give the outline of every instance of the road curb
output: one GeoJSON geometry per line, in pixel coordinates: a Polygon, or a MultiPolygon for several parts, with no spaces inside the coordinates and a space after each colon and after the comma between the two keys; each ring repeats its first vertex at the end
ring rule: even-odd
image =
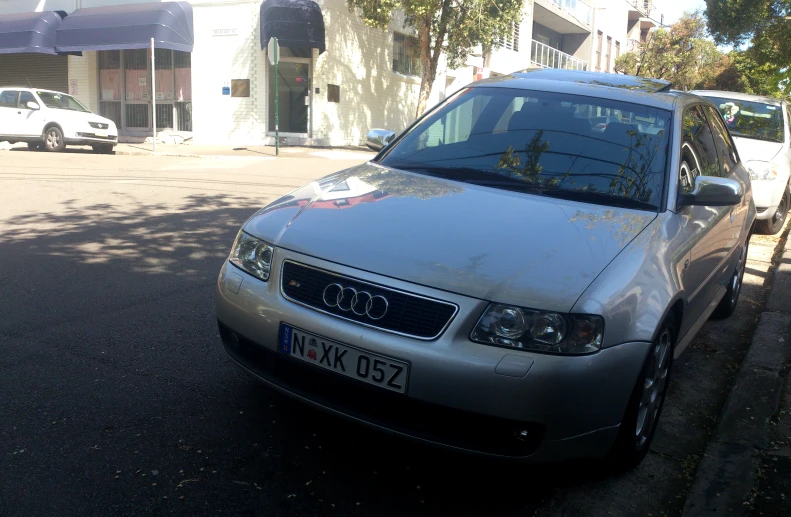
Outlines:
{"type": "Polygon", "coordinates": [[[745,515],[750,509],[745,504],[756,482],[756,464],[759,453],[769,445],[767,437],[769,421],[778,409],[785,378],[785,368],[791,356],[791,240],[784,243],[779,266],[770,272],[773,276],[769,283],[772,287],[764,310],[761,314],[747,353],[737,375],[711,442],[707,446],[702,460],[699,465],[682,513],[683,517],[694,517],[702,515],[745,515]]]}

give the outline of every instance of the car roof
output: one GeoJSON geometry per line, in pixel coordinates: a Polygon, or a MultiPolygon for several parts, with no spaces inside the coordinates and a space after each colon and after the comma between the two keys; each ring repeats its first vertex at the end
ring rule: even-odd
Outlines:
{"type": "Polygon", "coordinates": [[[45,92],[65,95],[69,95],[67,93],[63,92],[39,88],[33,88],[26,86],[14,86],[8,85],[10,86],[0,86],[0,90],[15,90],[35,92],[45,92]]]}
{"type": "Polygon", "coordinates": [[[546,69],[531,69],[486,79],[472,83],[468,87],[496,87],[555,92],[586,96],[590,96],[635,103],[670,110],[680,99],[685,104],[700,98],[688,93],[671,89],[671,83],[663,80],[608,73],[552,69],[546,69]]]}
{"type": "Polygon", "coordinates": [[[739,100],[758,102],[771,105],[780,106],[782,105],[782,101],[772,97],[737,92],[714,90],[694,90],[689,93],[691,93],[704,97],[714,96],[715,97],[739,100]]]}

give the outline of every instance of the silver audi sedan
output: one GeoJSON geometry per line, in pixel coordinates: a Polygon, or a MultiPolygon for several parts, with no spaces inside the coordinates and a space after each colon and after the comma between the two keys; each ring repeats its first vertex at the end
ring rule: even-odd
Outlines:
{"type": "Polygon", "coordinates": [[[540,69],[473,83],[432,109],[399,136],[378,129],[370,134],[370,146],[383,147],[373,160],[302,187],[257,212],[242,227],[216,283],[216,313],[224,347],[236,362],[268,385],[306,403],[392,433],[456,449],[494,456],[539,461],[597,457],[622,470],[636,466],[646,454],[660,415],[674,361],[710,316],[728,317],[737,305],[755,213],[748,173],[716,108],[704,98],[671,90],[666,82],[614,75],[540,69]]]}

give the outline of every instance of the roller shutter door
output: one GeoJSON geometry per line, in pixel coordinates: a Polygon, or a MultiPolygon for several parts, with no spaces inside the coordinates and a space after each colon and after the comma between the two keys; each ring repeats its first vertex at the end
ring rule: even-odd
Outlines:
{"type": "Polygon", "coordinates": [[[0,54],[0,86],[31,87],[35,88],[46,89],[64,92],[68,92],[68,61],[67,56],[58,56],[42,54],[30,53],[26,54],[0,54]]]}

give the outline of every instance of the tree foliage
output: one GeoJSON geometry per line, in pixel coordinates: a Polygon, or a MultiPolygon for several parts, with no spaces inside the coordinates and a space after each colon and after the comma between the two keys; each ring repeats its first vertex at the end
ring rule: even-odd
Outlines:
{"type": "Polygon", "coordinates": [[[718,51],[714,43],[706,39],[706,23],[700,13],[686,14],[676,23],[667,29],[661,28],[650,33],[645,42],[641,42],[637,51],[623,54],[615,63],[615,70],[626,74],[663,79],[670,81],[676,89],[689,90],[711,82],[728,66],[728,62],[723,54],[718,51]]]}
{"type": "Polygon", "coordinates": [[[384,30],[388,28],[395,12],[403,11],[405,18],[405,26],[417,31],[419,56],[422,67],[421,83],[416,116],[420,115],[425,111],[432,85],[435,79],[440,56],[444,53],[447,57],[449,68],[456,68],[465,64],[466,60],[476,47],[488,49],[500,47],[501,37],[513,35],[514,26],[521,21],[524,2],[529,0],[347,0],[348,8],[359,15],[367,25],[384,30]]]}

